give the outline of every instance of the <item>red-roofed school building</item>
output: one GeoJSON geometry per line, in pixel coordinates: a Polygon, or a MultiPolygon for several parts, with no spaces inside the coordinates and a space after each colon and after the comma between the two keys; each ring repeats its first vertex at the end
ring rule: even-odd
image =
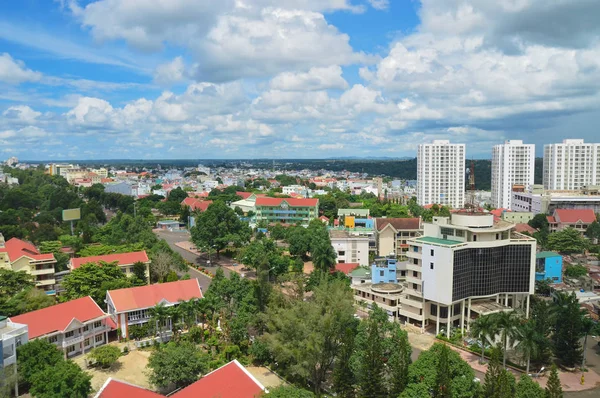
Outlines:
{"type": "Polygon", "coordinates": [[[56,259],[52,253],[45,254],[41,254],[36,247],[32,244],[16,238],[12,238],[5,242],[3,235],[0,232],[0,268],[8,269],[16,272],[23,271],[33,276],[36,284],[37,288],[46,292],[46,294],[52,295],[56,294],[55,287],[55,269],[56,259]]]}
{"type": "MultiPolygon", "coordinates": [[[[201,299],[203,296],[199,283],[197,279],[190,279],[158,284],[113,290],[107,292],[106,300],[108,312],[121,331],[121,338],[129,338],[129,326],[148,322],[150,319],[150,309],[161,303],[168,307],[178,305],[180,301],[188,301],[192,299],[201,299]]],[[[168,331],[171,330],[170,320],[168,326],[168,331]]]]}
{"type": "Polygon", "coordinates": [[[42,338],[56,345],[60,350],[64,352],[65,358],[75,356],[85,352],[97,346],[105,344],[108,340],[108,332],[115,329],[116,325],[111,319],[97,304],[91,297],[88,296],[9,318],[12,322],[27,325],[30,340],[42,338]]]}
{"type": "Polygon", "coordinates": [[[555,209],[552,215],[547,217],[549,225],[550,232],[556,232],[570,227],[580,231],[580,232],[584,233],[589,225],[596,220],[596,215],[592,209],[555,209]]]}
{"type": "Polygon", "coordinates": [[[118,253],[106,255],[93,256],[74,258],[70,259],[68,266],[71,271],[78,268],[84,264],[93,263],[97,264],[102,262],[109,263],[116,262],[121,269],[128,277],[133,275],[133,264],[140,262],[145,264],[146,269],[145,271],[148,284],[149,282],[150,273],[149,269],[150,261],[146,252],[147,251],[137,251],[139,252],[118,253]]]}
{"type": "Polygon", "coordinates": [[[274,223],[295,224],[299,222],[304,225],[308,225],[311,220],[319,217],[318,209],[319,203],[318,199],[282,198],[257,197],[255,202],[256,214],[256,222],[264,221],[268,224],[274,223]]]}
{"type": "MultiPolygon", "coordinates": [[[[266,389],[247,369],[236,360],[233,360],[225,365],[205,375],[199,380],[185,388],[169,396],[174,398],[259,398],[266,389]]],[[[95,396],[95,398],[156,398],[164,396],[131,384],[109,378],[95,396]]]]}

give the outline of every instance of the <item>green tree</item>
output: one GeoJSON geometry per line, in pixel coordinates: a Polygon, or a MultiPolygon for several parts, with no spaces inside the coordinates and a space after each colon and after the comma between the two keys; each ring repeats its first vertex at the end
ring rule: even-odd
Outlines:
{"type": "Polygon", "coordinates": [[[185,199],[189,196],[188,195],[181,187],[177,187],[169,192],[167,199],[167,201],[172,202],[179,204],[185,199]]]}
{"type": "Polygon", "coordinates": [[[0,312],[7,316],[14,316],[25,313],[48,307],[56,304],[55,298],[41,290],[36,288],[29,288],[18,293],[9,299],[4,306],[4,310],[0,310],[0,312]]]}
{"type": "Polygon", "coordinates": [[[315,269],[325,272],[327,272],[333,268],[336,264],[337,256],[329,240],[329,236],[327,239],[317,243],[311,247],[311,255],[312,259],[315,269]]]}
{"type": "Polygon", "coordinates": [[[532,359],[534,363],[541,364],[539,363],[547,364],[550,357],[552,357],[552,344],[550,336],[554,326],[551,314],[551,308],[547,301],[537,298],[533,295],[531,306],[531,310],[530,319],[539,337],[538,344],[538,348],[537,352],[532,352],[532,359]]]}
{"type": "Polygon", "coordinates": [[[573,278],[577,278],[585,276],[587,276],[589,272],[587,268],[585,266],[576,264],[569,264],[565,266],[564,274],[565,276],[573,278]]]}
{"type": "Polygon", "coordinates": [[[505,369],[500,366],[499,358],[500,356],[498,349],[493,349],[490,362],[488,363],[488,367],[486,373],[483,387],[484,397],[489,398],[495,397],[495,398],[499,397],[499,391],[500,387],[499,385],[501,372],[505,369]]]}
{"type": "Polygon", "coordinates": [[[289,302],[282,300],[276,300],[279,304],[269,306],[267,313],[267,332],[263,337],[270,351],[280,367],[290,374],[305,380],[309,380],[316,394],[319,395],[322,385],[340,350],[345,332],[354,320],[353,316],[354,312],[352,294],[349,288],[341,282],[324,280],[320,285],[315,288],[313,297],[311,301],[296,300],[289,302]]]}
{"type": "Polygon", "coordinates": [[[481,358],[480,362],[484,363],[485,346],[487,346],[488,338],[493,337],[496,331],[496,327],[495,318],[491,315],[482,315],[472,322],[470,326],[470,332],[472,336],[479,340],[481,348],[481,358]]]}
{"type": "Polygon", "coordinates": [[[589,334],[593,333],[598,327],[596,323],[592,319],[587,316],[582,314],[582,333],[584,336],[583,349],[582,362],[581,369],[584,370],[586,365],[587,339],[589,334]]]}
{"type": "Polygon", "coordinates": [[[509,340],[513,340],[517,335],[517,327],[519,324],[520,319],[516,312],[517,311],[510,311],[508,312],[504,311],[494,315],[494,319],[496,327],[500,334],[503,350],[503,367],[506,368],[506,364],[507,352],[509,340]]]}
{"type": "Polygon", "coordinates": [[[87,355],[98,363],[104,368],[108,368],[114,364],[117,361],[121,354],[121,350],[117,346],[109,345],[105,345],[92,349],[93,350],[87,355]]]}
{"type": "Polygon", "coordinates": [[[498,388],[494,395],[490,398],[513,398],[515,395],[515,378],[512,373],[505,369],[501,369],[498,380],[498,388]]]}
{"type": "Polygon", "coordinates": [[[91,296],[102,309],[106,307],[105,301],[107,289],[108,290],[130,287],[131,284],[116,262],[110,263],[99,262],[99,264],[93,263],[84,264],[66,275],[62,284],[65,291],[60,297],[62,301],[68,301],[87,296],[91,296]]]}
{"type": "Polygon", "coordinates": [[[287,231],[286,241],[288,242],[289,246],[288,250],[291,255],[300,257],[305,260],[307,259],[307,254],[311,248],[311,241],[310,237],[306,228],[299,226],[289,227],[287,231]]]}
{"type": "Polygon", "coordinates": [[[53,344],[43,339],[35,339],[17,348],[17,362],[19,375],[26,385],[30,386],[33,381],[35,375],[41,372],[47,367],[53,367],[63,360],[63,355],[59,349],[53,344]]]}
{"type": "Polygon", "coordinates": [[[408,371],[409,367],[412,362],[411,357],[412,349],[408,340],[408,335],[406,331],[402,330],[398,324],[394,323],[392,326],[389,348],[391,354],[388,362],[389,366],[389,392],[391,396],[395,397],[399,396],[406,387],[408,383],[408,371]]]}
{"type": "Polygon", "coordinates": [[[355,380],[351,365],[351,360],[354,349],[354,340],[356,331],[352,328],[348,328],[345,332],[340,352],[334,367],[333,376],[333,389],[341,398],[353,398],[355,395],[355,380]]]}
{"type": "Polygon", "coordinates": [[[289,385],[287,386],[280,386],[270,389],[268,393],[261,394],[261,397],[270,398],[314,398],[315,396],[312,392],[293,386],[289,385]]]}
{"type": "Polygon", "coordinates": [[[538,230],[548,230],[549,226],[548,222],[547,215],[543,213],[539,213],[541,214],[536,214],[528,223],[528,225],[538,230]]]}
{"type": "Polygon", "coordinates": [[[149,358],[148,365],[149,373],[148,375],[150,383],[158,387],[162,388],[174,385],[177,387],[184,387],[196,381],[200,375],[208,370],[209,355],[200,351],[193,343],[183,341],[178,342],[170,342],[158,350],[153,351],[149,358]]]}
{"type": "Polygon", "coordinates": [[[553,348],[555,357],[563,364],[568,367],[574,367],[581,363],[582,359],[582,349],[580,340],[583,335],[583,314],[578,301],[574,293],[568,294],[562,292],[558,292],[553,305],[555,316],[554,332],[552,335],[553,348]]]}
{"type": "Polygon", "coordinates": [[[40,372],[33,375],[31,382],[30,392],[32,396],[43,398],[61,398],[65,397],[72,398],[83,398],[88,396],[92,390],[91,382],[92,376],[82,370],[78,365],[71,361],[62,360],[53,366],[47,366],[40,372]]]}
{"type": "Polygon", "coordinates": [[[224,203],[220,201],[216,201],[209,205],[206,211],[202,212],[196,219],[196,225],[191,230],[192,242],[199,248],[206,250],[213,248],[217,249],[217,258],[221,250],[228,246],[231,242],[234,246],[239,246],[249,241],[251,235],[251,231],[247,224],[240,220],[233,210],[224,203]]]}
{"type": "Polygon", "coordinates": [[[568,254],[577,253],[583,253],[586,249],[588,245],[588,241],[582,236],[580,232],[573,228],[568,228],[552,233],[548,237],[548,249],[568,254]]]}
{"type": "Polygon", "coordinates": [[[585,234],[587,238],[592,239],[600,239],[600,223],[597,221],[595,221],[590,224],[586,230],[585,234]]]}
{"type": "Polygon", "coordinates": [[[143,282],[143,284],[147,284],[146,266],[147,267],[145,263],[141,262],[135,262],[133,265],[133,274],[136,279],[143,282]]]}
{"type": "Polygon", "coordinates": [[[431,397],[430,390],[426,384],[422,383],[412,383],[414,384],[409,384],[400,396],[400,398],[416,398],[431,397]]]}
{"type": "Polygon", "coordinates": [[[385,384],[385,370],[384,357],[385,351],[384,340],[387,329],[387,314],[381,309],[375,306],[370,313],[368,319],[361,322],[358,329],[355,342],[355,354],[352,359],[360,397],[376,397],[385,396],[387,392],[385,384]]]}
{"type": "Polygon", "coordinates": [[[558,371],[556,365],[552,364],[551,371],[545,390],[546,394],[546,398],[563,398],[563,393],[561,383],[558,375],[558,371]]]}
{"type": "Polygon", "coordinates": [[[172,270],[167,274],[166,281],[167,282],[171,282],[178,281],[179,279],[177,273],[173,270],[172,270]]]}
{"type": "Polygon", "coordinates": [[[544,389],[540,387],[540,385],[532,380],[527,374],[522,374],[519,379],[516,385],[515,392],[515,398],[546,398],[546,395],[544,389]]]}
{"type": "Polygon", "coordinates": [[[448,398],[452,397],[450,379],[449,372],[450,374],[448,355],[449,357],[449,348],[445,345],[443,345],[440,351],[436,372],[436,376],[434,394],[434,398],[448,398]]]}
{"type": "Polygon", "coordinates": [[[150,322],[154,322],[162,341],[163,337],[163,333],[166,324],[169,318],[169,309],[162,303],[158,303],[153,307],[149,309],[150,322]]]}
{"type": "Polygon", "coordinates": [[[538,333],[533,321],[530,320],[519,325],[516,332],[517,342],[515,347],[517,351],[521,353],[526,363],[526,374],[529,374],[531,357],[536,355],[539,349],[539,342],[542,337],[538,333]]]}

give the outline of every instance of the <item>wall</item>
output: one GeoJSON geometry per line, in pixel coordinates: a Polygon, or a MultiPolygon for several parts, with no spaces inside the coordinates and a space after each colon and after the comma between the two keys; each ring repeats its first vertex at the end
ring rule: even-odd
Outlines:
{"type": "Polygon", "coordinates": [[[395,241],[395,235],[394,231],[390,228],[385,228],[383,231],[378,233],[378,256],[386,256],[392,253],[396,254],[395,253],[394,245],[395,241]]]}
{"type": "Polygon", "coordinates": [[[422,247],[422,258],[421,265],[422,279],[425,283],[424,292],[425,299],[448,305],[452,302],[453,266],[453,250],[449,248],[424,244],[422,247]],[[432,271],[429,264],[434,262],[434,268],[432,271]],[[431,255],[431,250],[434,250],[434,256],[431,255]]]}

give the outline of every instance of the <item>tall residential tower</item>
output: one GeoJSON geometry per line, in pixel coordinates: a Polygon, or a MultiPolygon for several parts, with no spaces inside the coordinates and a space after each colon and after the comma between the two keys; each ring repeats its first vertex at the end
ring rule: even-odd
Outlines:
{"type": "Polygon", "coordinates": [[[492,157],[492,177],[491,181],[492,201],[492,205],[497,208],[505,208],[510,209],[511,196],[513,185],[522,185],[526,187],[531,187],[534,183],[535,153],[535,145],[531,144],[525,144],[520,140],[508,140],[503,144],[494,146],[492,157]]]}
{"type": "Polygon", "coordinates": [[[544,146],[543,173],[543,184],[545,189],[550,190],[575,190],[580,189],[585,186],[596,185],[600,185],[600,144],[594,144],[586,143],[581,139],[568,139],[559,144],[549,144],[544,146]]]}
{"type": "Polygon", "coordinates": [[[447,140],[434,140],[432,144],[419,144],[417,158],[417,200],[419,205],[437,204],[449,206],[453,208],[463,208],[465,200],[465,144],[452,144],[447,140]]]}

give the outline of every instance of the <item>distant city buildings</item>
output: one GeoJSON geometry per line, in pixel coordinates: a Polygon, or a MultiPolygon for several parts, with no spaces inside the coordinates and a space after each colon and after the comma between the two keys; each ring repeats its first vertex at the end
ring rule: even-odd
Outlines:
{"type": "Polygon", "coordinates": [[[535,145],[531,144],[525,144],[520,140],[509,140],[502,144],[493,146],[491,169],[492,169],[491,187],[492,205],[497,208],[510,208],[513,186],[516,185],[521,185],[525,187],[531,187],[534,183],[535,155],[535,145]]]}
{"type": "Polygon", "coordinates": [[[419,205],[438,204],[458,208],[463,208],[465,200],[465,144],[452,144],[447,140],[434,140],[432,144],[419,144],[417,155],[417,201],[419,205]]]}
{"type": "Polygon", "coordinates": [[[548,144],[544,146],[543,175],[543,184],[545,189],[550,190],[577,190],[589,185],[600,185],[600,144],[584,143],[583,139],[565,139],[562,143],[556,144],[548,144]]]}

